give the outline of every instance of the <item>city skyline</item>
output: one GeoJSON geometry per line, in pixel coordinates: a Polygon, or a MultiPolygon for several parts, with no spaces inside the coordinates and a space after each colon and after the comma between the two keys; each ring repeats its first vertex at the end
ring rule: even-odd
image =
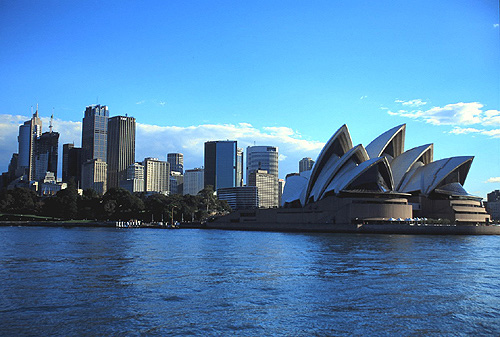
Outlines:
{"type": "Polygon", "coordinates": [[[348,124],[353,137],[366,146],[380,131],[405,123],[409,124],[405,150],[426,143],[439,143],[434,156],[475,155],[465,188],[470,192],[483,197],[500,186],[500,111],[499,83],[500,55],[498,2],[432,1],[406,2],[396,8],[389,2],[366,3],[357,1],[346,3],[334,2],[301,3],[231,4],[225,1],[214,4],[167,4],[150,1],[146,6],[132,3],[120,5],[120,12],[108,3],[44,4],[18,2],[3,4],[0,13],[2,77],[0,96],[4,105],[0,111],[0,169],[6,171],[12,153],[17,152],[17,126],[30,118],[30,107],[39,103],[41,117],[45,126],[54,109],[54,130],[60,132],[60,161],[63,143],[80,143],[82,110],[92,103],[103,103],[110,107],[110,116],[129,114],[137,119],[136,161],[151,156],[165,160],[168,152],[182,152],[185,156],[184,168],[200,167],[203,162],[203,142],[235,138],[241,148],[256,145],[272,145],[280,148],[280,179],[297,170],[297,162],[304,157],[316,158],[319,151],[340,124],[348,124]],[[103,25],[84,24],[90,16],[102,21],[103,25]]]}

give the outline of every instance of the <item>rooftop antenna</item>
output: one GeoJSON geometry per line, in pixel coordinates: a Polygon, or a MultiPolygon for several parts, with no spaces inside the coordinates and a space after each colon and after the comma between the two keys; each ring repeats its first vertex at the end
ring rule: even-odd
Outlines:
{"type": "Polygon", "coordinates": [[[34,117],[38,117],[38,102],[37,105],[35,115],[34,117]]]}
{"type": "Polygon", "coordinates": [[[50,121],[49,128],[49,133],[52,133],[53,124],[54,108],[53,106],[53,109],[50,121]]]}

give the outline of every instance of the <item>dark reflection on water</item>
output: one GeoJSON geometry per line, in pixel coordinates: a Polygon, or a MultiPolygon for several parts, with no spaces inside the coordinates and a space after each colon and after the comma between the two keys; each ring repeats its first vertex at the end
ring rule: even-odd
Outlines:
{"type": "Polygon", "coordinates": [[[0,335],[258,335],[485,335],[498,335],[500,331],[500,237],[306,234],[186,230],[23,228],[1,227],[0,235],[0,335]]]}

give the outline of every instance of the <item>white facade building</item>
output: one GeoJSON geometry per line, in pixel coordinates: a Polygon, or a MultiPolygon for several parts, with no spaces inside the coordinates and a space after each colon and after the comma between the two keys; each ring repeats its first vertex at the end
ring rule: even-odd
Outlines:
{"type": "Polygon", "coordinates": [[[127,169],[126,175],[126,180],[120,182],[120,187],[125,189],[132,193],[137,192],[144,192],[144,166],[140,163],[134,163],[129,165],[127,169]]]}
{"type": "Polygon", "coordinates": [[[278,207],[279,193],[278,188],[279,190],[278,178],[274,175],[268,173],[264,170],[258,170],[250,173],[248,180],[248,186],[256,186],[258,194],[258,208],[271,208],[278,207]]]}
{"type": "Polygon", "coordinates": [[[153,192],[165,194],[168,194],[169,190],[170,171],[170,167],[168,162],[159,160],[158,158],[147,158],[144,160],[145,192],[153,192]]]}
{"type": "Polygon", "coordinates": [[[248,146],[247,148],[246,175],[248,184],[249,174],[258,170],[266,170],[268,173],[278,177],[278,147],[270,146],[248,146]]]}
{"type": "Polygon", "coordinates": [[[185,170],[183,188],[183,194],[186,195],[186,194],[193,195],[197,195],[199,191],[203,190],[204,186],[204,169],[200,168],[196,168],[189,170],[185,170]]]}
{"type": "Polygon", "coordinates": [[[82,165],[82,189],[92,189],[101,194],[104,194],[107,190],[107,163],[99,159],[93,159],[88,161],[82,165]]]}

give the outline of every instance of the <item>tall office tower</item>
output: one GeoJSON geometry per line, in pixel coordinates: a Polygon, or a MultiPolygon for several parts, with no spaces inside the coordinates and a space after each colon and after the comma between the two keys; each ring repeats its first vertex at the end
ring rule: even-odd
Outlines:
{"type": "Polygon", "coordinates": [[[278,178],[278,148],[273,146],[248,146],[247,149],[246,172],[247,178],[247,184],[248,182],[250,174],[258,170],[266,170],[270,174],[274,175],[278,178]]]}
{"type": "Polygon", "coordinates": [[[165,194],[169,193],[169,188],[170,170],[169,163],[165,161],[161,161],[157,158],[145,158],[144,162],[145,192],[153,192],[165,194]]]}
{"type": "Polygon", "coordinates": [[[82,173],[81,175],[82,165],[82,147],[74,147],[68,150],[68,167],[67,174],[68,174],[66,183],[71,177],[73,178],[77,188],[81,188],[81,179],[82,173]]]}
{"type": "Polygon", "coordinates": [[[237,156],[236,175],[236,187],[240,187],[244,186],[243,177],[243,170],[244,166],[243,161],[244,156],[243,149],[241,148],[237,148],[237,156]]]}
{"type": "Polygon", "coordinates": [[[211,141],[205,142],[204,159],[204,186],[212,185],[215,190],[225,187],[234,187],[239,186],[239,178],[237,174],[237,141],[211,141]]]}
{"type": "Polygon", "coordinates": [[[282,203],[282,197],[284,189],[285,184],[285,180],[283,179],[278,179],[278,206],[281,207],[282,203]]]}
{"type": "Polygon", "coordinates": [[[279,191],[278,193],[279,185],[277,176],[270,174],[265,170],[257,170],[251,172],[247,182],[247,186],[256,186],[258,195],[258,204],[259,208],[269,208],[278,207],[279,203],[278,198],[279,191]]]}
{"type": "Polygon", "coordinates": [[[104,194],[107,190],[106,182],[107,180],[107,163],[98,158],[92,159],[82,164],[82,189],[92,189],[101,194],[104,194]]]}
{"type": "Polygon", "coordinates": [[[144,166],[139,163],[134,163],[129,165],[126,172],[126,180],[120,181],[120,187],[125,189],[132,193],[137,192],[144,192],[144,166]]]}
{"type": "Polygon", "coordinates": [[[43,180],[47,172],[52,172],[57,179],[58,150],[58,145],[59,133],[50,131],[44,133],[38,138],[35,141],[35,171],[34,180],[43,180]]]}
{"type": "Polygon", "coordinates": [[[490,202],[500,201],[500,190],[495,190],[487,194],[487,201],[490,202]]]}
{"type": "Polygon", "coordinates": [[[197,195],[199,191],[203,190],[204,186],[204,169],[200,168],[196,168],[194,169],[186,170],[184,175],[183,192],[184,195],[197,195]]]}
{"type": "Polygon", "coordinates": [[[82,163],[85,164],[88,160],[99,159],[103,162],[106,162],[107,158],[107,134],[109,111],[107,106],[94,105],[86,107],[84,115],[82,129],[82,163]]]}
{"type": "Polygon", "coordinates": [[[182,195],[183,191],[183,187],[184,177],[180,172],[172,171],[170,173],[170,178],[169,193],[170,195],[174,194],[178,194],[182,195]]]}
{"type": "Polygon", "coordinates": [[[126,179],[127,173],[127,169],[135,160],[135,139],[136,123],[135,118],[125,116],[117,116],[109,118],[107,130],[107,166],[108,179],[107,183],[108,189],[119,187],[121,181],[126,179]]]}
{"type": "Polygon", "coordinates": [[[69,156],[70,150],[74,148],[74,144],[72,143],[66,143],[68,144],[63,144],[63,149],[62,168],[62,181],[64,182],[68,182],[69,178],[69,156]]]}
{"type": "Polygon", "coordinates": [[[171,172],[178,172],[182,174],[184,173],[183,168],[183,154],[181,153],[168,153],[167,156],[167,161],[170,165],[170,168],[171,172]]]}
{"type": "Polygon", "coordinates": [[[16,171],[16,176],[26,175],[28,180],[33,180],[35,175],[35,143],[37,138],[40,137],[42,129],[42,122],[38,115],[38,105],[36,111],[30,120],[19,126],[18,146],[19,144],[18,153],[18,165],[16,171]]]}
{"type": "Polygon", "coordinates": [[[315,162],[314,160],[313,160],[309,157],[305,157],[299,161],[299,173],[301,173],[305,171],[308,171],[312,169],[315,162]]]}

